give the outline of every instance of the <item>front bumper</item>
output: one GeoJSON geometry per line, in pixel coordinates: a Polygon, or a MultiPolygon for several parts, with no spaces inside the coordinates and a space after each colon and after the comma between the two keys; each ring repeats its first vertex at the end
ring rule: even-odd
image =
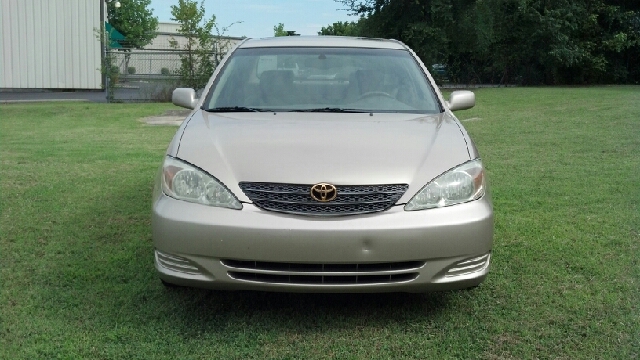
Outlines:
{"type": "Polygon", "coordinates": [[[313,217],[282,214],[262,210],[248,203],[240,210],[217,208],[176,200],[160,194],[153,203],[152,228],[156,268],[161,279],[174,284],[215,289],[304,292],[416,292],[464,288],[479,285],[488,273],[493,234],[493,211],[488,197],[472,202],[444,208],[419,211],[405,211],[401,205],[384,212],[342,217],[313,217]]]}

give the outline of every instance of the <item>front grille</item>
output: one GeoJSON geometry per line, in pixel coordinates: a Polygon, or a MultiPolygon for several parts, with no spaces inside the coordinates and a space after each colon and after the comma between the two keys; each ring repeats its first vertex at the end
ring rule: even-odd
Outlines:
{"type": "Polygon", "coordinates": [[[262,183],[242,182],[238,184],[242,190],[255,205],[265,210],[294,214],[326,216],[337,215],[349,215],[370,213],[388,210],[401,198],[408,188],[408,184],[374,185],[337,185],[337,196],[334,200],[325,203],[314,200],[311,196],[311,185],[272,183],[262,183]]]}
{"type": "Polygon", "coordinates": [[[425,263],[420,261],[351,264],[333,263],[324,264],[312,263],[287,263],[233,260],[222,260],[223,265],[229,268],[228,275],[233,279],[263,283],[282,284],[317,285],[346,285],[369,284],[382,284],[407,282],[418,278],[418,271],[425,263]]]}
{"type": "Polygon", "coordinates": [[[223,265],[232,268],[271,271],[306,272],[325,272],[329,273],[336,272],[370,272],[393,271],[405,271],[418,269],[424,265],[423,261],[392,262],[380,263],[363,263],[355,264],[333,263],[322,264],[316,263],[291,263],[269,262],[253,261],[231,260],[222,260],[223,265]]]}
{"type": "Polygon", "coordinates": [[[362,275],[340,276],[319,276],[297,275],[261,274],[236,272],[229,272],[229,276],[237,280],[241,280],[265,283],[280,284],[317,285],[346,285],[369,284],[381,284],[407,282],[415,279],[418,275],[418,273],[386,275],[362,275]]]}

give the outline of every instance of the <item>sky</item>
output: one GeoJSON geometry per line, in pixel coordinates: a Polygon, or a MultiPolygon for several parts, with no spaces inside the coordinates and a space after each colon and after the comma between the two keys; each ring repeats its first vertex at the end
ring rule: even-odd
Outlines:
{"type": "MultiPolygon", "coordinates": [[[[230,26],[224,35],[239,37],[243,36],[255,38],[274,36],[273,27],[280,23],[285,25],[284,29],[288,31],[294,31],[298,34],[305,35],[316,35],[321,28],[338,21],[356,21],[357,17],[349,16],[343,5],[333,0],[204,0],[205,15],[208,19],[213,13],[216,17],[216,22],[220,28],[230,26]]],[[[160,22],[171,22],[171,5],[177,5],[178,0],[152,0],[150,6],[160,22]]],[[[199,4],[201,0],[197,0],[199,4]]]]}

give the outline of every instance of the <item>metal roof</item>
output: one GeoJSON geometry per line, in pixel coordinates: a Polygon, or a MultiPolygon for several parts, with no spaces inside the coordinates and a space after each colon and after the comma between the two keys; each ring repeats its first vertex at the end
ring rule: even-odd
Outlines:
{"type": "Polygon", "coordinates": [[[336,36],[285,36],[281,37],[254,39],[249,39],[241,44],[239,48],[275,47],[348,47],[365,48],[388,49],[406,49],[406,47],[402,42],[395,40],[368,38],[363,38],[336,36]]]}

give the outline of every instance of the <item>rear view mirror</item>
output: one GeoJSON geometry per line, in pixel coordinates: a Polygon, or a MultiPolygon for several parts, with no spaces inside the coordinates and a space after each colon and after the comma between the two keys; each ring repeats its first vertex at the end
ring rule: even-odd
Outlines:
{"type": "Polygon", "coordinates": [[[176,88],[172,94],[172,100],[173,104],[182,107],[190,109],[194,109],[198,101],[195,90],[191,88],[176,88]]]}
{"type": "Polygon", "coordinates": [[[475,94],[470,91],[455,91],[451,93],[448,103],[448,106],[451,111],[469,109],[475,106],[475,94]]]}

